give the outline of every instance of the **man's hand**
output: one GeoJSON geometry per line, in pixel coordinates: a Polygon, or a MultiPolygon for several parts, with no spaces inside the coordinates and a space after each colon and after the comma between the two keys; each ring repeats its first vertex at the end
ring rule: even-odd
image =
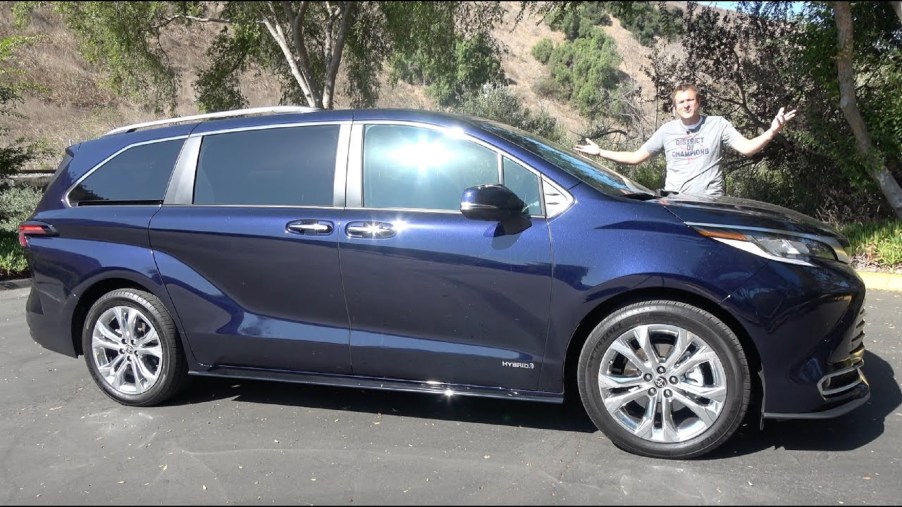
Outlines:
{"type": "Polygon", "coordinates": [[[796,113],[796,110],[794,110],[784,113],[784,109],[785,108],[781,107],[774,119],[770,128],[774,135],[775,134],[779,133],[782,129],[785,123],[795,117],[796,113]]]}
{"type": "Polygon", "coordinates": [[[573,148],[577,151],[591,155],[599,155],[601,150],[597,144],[590,140],[591,139],[586,138],[587,145],[577,145],[573,148]]]}

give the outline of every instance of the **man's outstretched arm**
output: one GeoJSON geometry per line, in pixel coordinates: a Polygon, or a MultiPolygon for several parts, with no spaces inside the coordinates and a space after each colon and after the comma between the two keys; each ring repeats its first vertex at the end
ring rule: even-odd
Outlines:
{"type": "Polygon", "coordinates": [[[650,158],[651,153],[642,148],[632,152],[624,151],[618,151],[604,150],[591,140],[586,138],[587,145],[578,145],[574,147],[574,150],[591,155],[596,155],[615,162],[632,165],[640,164],[650,158]]]}
{"type": "Polygon", "coordinates": [[[784,108],[781,107],[774,119],[770,128],[760,135],[752,139],[741,137],[734,141],[731,147],[743,155],[750,156],[762,150],[766,145],[770,143],[773,139],[783,128],[785,122],[796,116],[796,110],[794,110],[784,113],[784,108]]]}

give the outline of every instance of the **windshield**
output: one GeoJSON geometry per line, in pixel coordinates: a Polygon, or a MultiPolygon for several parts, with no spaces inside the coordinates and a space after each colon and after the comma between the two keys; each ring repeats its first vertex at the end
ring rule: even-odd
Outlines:
{"type": "Polygon", "coordinates": [[[626,194],[645,193],[654,194],[653,191],[613,171],[588,160],[574,151],[553,142],[512,127],[495,122],[483,120],[479,122],[480,126],[486,130],[526,150],[563,170],[596,189],[609,195],[621,196],[626,194]]]}

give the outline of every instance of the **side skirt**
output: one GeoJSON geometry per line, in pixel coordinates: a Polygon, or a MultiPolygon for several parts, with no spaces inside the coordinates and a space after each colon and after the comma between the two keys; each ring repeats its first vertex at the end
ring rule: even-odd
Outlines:
{"type": "Polygon", "coordinates": [[[552,403],[563,403],[564,399],[563,393],[550,393],[442,383],[367,377],[344,376],[242,367],[220,366],[204,371],[188,371],[192,375],[210,377],[277,381],[295,383],[394,391],[432,393],[450,397],[459,395],[552,403]]]}

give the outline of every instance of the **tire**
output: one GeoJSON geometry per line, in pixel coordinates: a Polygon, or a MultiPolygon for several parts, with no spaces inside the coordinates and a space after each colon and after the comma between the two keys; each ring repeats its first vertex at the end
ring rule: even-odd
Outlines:
{"type": "Polygon", "coordinates": [[[603,320],[590,334],[581,351],[578,367],[578,384],[581,400],[592,421],[619,448],[638,455],[670,459],[685,459],[700,456],[715,449],[729,439],[741,424],[749,404],[751,384],[747,360],[739,340],[731,329],[710,313],[688,304],[665,300],[634,303],[616,311],[603,320]]]}
{"type": "Polygon", "coordinates": [[[150,293],[133,289],[120,289],[109,292],[97,300],[87,314],[82,335],[83,351],[88,368],[94,380],[104,393],[121,404],[133,406],[152,406],[170,399],[186,386],[188,380],[186,360],[173,320],[160,300],[150,293]]]}

